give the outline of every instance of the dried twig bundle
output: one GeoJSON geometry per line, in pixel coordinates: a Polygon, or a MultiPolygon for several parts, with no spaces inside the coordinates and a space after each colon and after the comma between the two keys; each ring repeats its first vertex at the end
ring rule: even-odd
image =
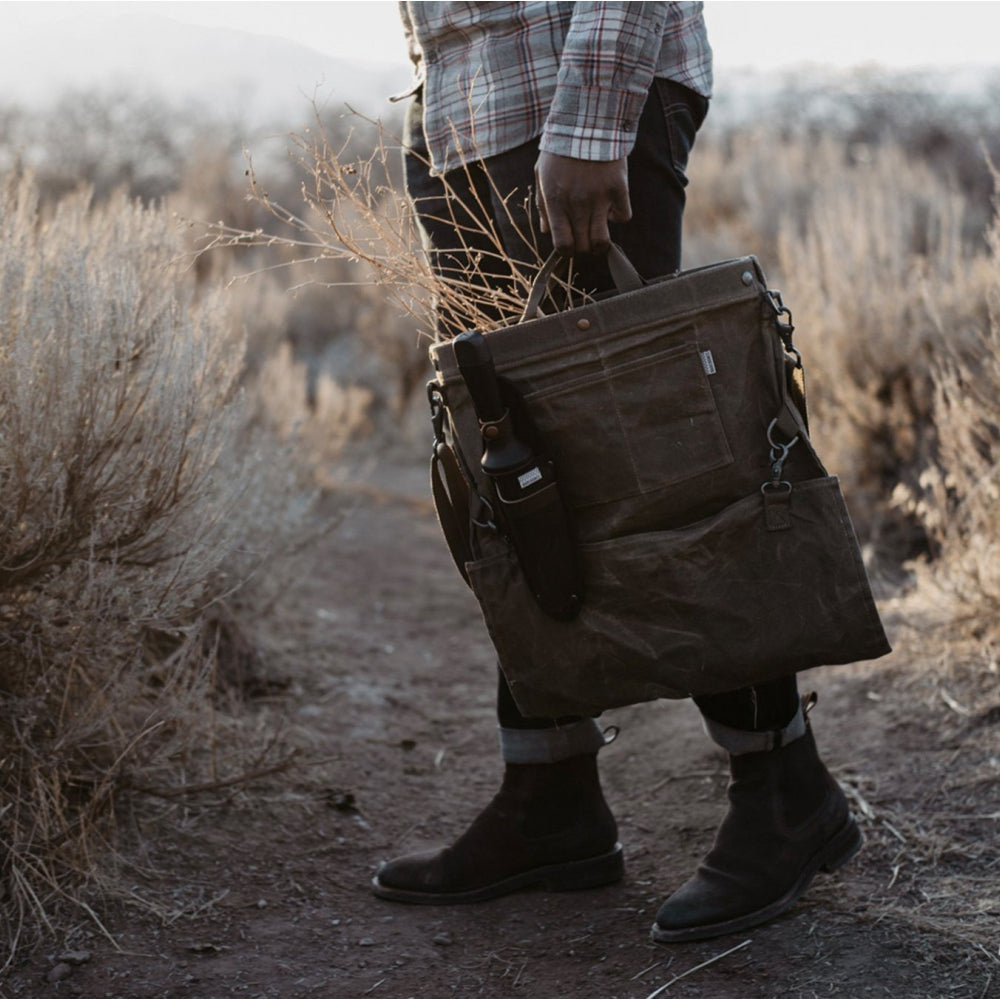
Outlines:
{"type": "MultiPolygon", "coordinates": [[[[332,140],[317,114],[317,126],[292,137],[292,152],[305,177],[301,187],[302,210],[293,210],[272,200],[251,163],[248,170],[251,197],[279,223],[275,231],[248,230],[219,223],[211,227],[206,249],[240,246],[268,247],[285,257],[277,267],[305,263],[348,263],[351,268],[338,270],[334,284],[374,286],[414,320],[419,330],[433,339],[441,330],[488,329],[517,320],[526,300],[532,274],[524,263],[511,260],[484,204],[464,201],[445,175],[433,210],[459,234],[462,256],[434,271],[420,239],[412,207],[404,193],[397,166],[406,144],[381,125],[352,112],[371,140],[359,154],[353,131],[340,141],[332,140]]],[[[514,193],[518,205],[505,202],[507,216],[527,248],[536,245],[535,237],[524,229],[532,224],[524,208],[530,191],[514,193]]],[[[478,162],[458,168],[466,172],[477,171],[495,194],[495,186],[478,162]]],[[[527,264],[539,265],[537,256],[527,264]]],[[[482,190],[482,182],[469,187],[482,190]]]]}

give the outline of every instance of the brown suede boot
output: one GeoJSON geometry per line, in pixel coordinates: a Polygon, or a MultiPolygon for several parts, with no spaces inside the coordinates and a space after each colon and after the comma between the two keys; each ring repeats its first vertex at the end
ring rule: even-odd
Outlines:
{"type": "Polygon", "coordinates": [[[590,888],[621,880],[623,873],[622,848],[617,842],[617,825],[604,799],[597,772],[596,750],[545,763],[515,763],[508,761],[500,791],[453,846],[417,853],[383,863],[373,881],[373,892],[384,899],[410,903],[443,904],[479,902],[532,886],[561,891],[590,888]]]}
{"type": "MultiPolygon", "coordinates": [[[[705,939],[747,929],[767,921],[790,908],[804,892],[818,871],[835,871],[860,850],[864,838],[850,812],[844,794],[820,761],[811,730],[800,712],[790,725],[780,733],[744,734],[728,741],[748,748],[759,737],[776,741],[774,749],[730,754],[731,780],[728,790],[730,808],[717,833],[714,846],[691,878],[660,907],[651,934],[656,942],[679,942],[705,939]]],[[[725,737],[738,732],[708,722],[709,733],[725,747],[725,737]]]]}

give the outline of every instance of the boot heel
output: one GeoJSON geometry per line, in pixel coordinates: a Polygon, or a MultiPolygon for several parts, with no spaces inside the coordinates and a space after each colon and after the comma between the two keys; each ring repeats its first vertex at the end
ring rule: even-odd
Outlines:
{"type": "Polygon", "coordinates": [[[832,873],[847,864],[860,850],[864,842],[864,838],[859,827],[853,818],[849,817],[848,821],[831,842],[826,853],[826,859],[820,866],[822,871],[832,873]]]}
{"type": "Polygon", "coordinates": [[[541,883],[549,891],[572,891],[592,888],[620,881],[624,875],[624,862],[621,844],[616,844],[614,849],[605,855],[560,865],[547,873],[541,883]]]}

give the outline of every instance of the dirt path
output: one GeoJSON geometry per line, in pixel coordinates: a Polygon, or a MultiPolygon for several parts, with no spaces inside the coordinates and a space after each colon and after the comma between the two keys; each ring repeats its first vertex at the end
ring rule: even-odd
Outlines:
{"type": "Polygon", "coordinates": [[[270,669],[294,678],[290,692],[260,711],[286,719],[286,741],[304,748],[307,766],[219,802],[173,806],[145,830],[145,878],[171,887],[176,911],[162,922],[122,911],[107,924],[119,950],[85,924],[64,945],[79,953],[59,967],[60,948],[36,955],[0,988],[5,996],[249,997],[644,997],[680,976],[659,995],[694,997],[1000,996],[999,933],[988,936],[1000,909],[998,846],[997,720],[962,720],[938,701],[922,706],[911,684],[905,711],[898,698],[900,665],[825,669],[806,680],[822,694],[814,717],[818,743],[862,812],[869,845],[858,860],[837,876],[821,876],[794,911],[769,926],[736,937],[667,948],[649,942],[648,929],[659,902],[688,875],[708,846],[723,809],[726,763],[704,736],[692,705],[666,702],[607,713],[622,735],[602,756],[602,774],[626,850],[627,876],[622,885],[581,894],[526,893],[466,908],[412,908],[376,900],[367,883],[381,858],[455,835],[494,791],[499,771],[495,750],[492,655],[474,605],[449,560],[425,496],[422,467],[380,469],[340,528],[303,558],[300,575],[257,629],[270,669]],[[966,783],[949,784],[960,764],[966,783]]]}

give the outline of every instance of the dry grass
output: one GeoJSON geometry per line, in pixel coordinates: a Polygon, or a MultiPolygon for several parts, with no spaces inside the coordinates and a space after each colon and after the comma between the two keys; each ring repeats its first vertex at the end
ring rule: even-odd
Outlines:
{"type": "Polygon", "coordinates": [[[238,386],[243,352],[212,295],[194,305],[190,278],[173,263],[180,251],[164,215],[116,196],[96,207],[83,191],[42,212],[33,178],[13,173],[0,184],[0,422],[0,747],[0,844],[8,961],[31,932],[49,925],[63,903],[84,907],[111,875],[123,791],[131,787],[170,787],[209,771],[216,780],[235,764],[216,742],[213,696],[220,660],[218,603],[262,561],[267,535],[282,536],[289,505],[288,481],[271,472],[284,464],[247,439],[245,405],[238,386]]]}
{"type": "Polygon", "coordinates": [[[780,235],[780,263],[802,333],[801,343],[813,362],[811,370],[819,448],[845,480],[870,541],[896,559],[911,555],[923,540],[910,537],[884,501],[898,483],[914,485],[938,453],[938,436],[932,413],[941,353],[973,340],[986,324],[984,266],[961,242],[962,200],[919,164],[908,163],[896,149],[878,150],[871,160],[833,173],[815,192],[803,226],[785,225],[780,235]]]}
{"type": "Polygon", "coordinates": [[[998,473],[1000,367],[1000,261],[996,221],[986,245],[969,248],[959,238],[964,209],[960,198],[926,171],[887,149],[818,192],[803,235],[783,234],[781,264],[803,334],[799,341],[810,360],[819,449],[843,478],[874,553],[888,560],[918,557],[921,604],[935,623],[949,622],[951,638],[995,634],[1000,603],[998,473]]]}
{"type": "Polygon", "coordinates": [[[894,925],[904,935],[928,933],[942,945],[955,944],[998,962],[996,926],[1000,861],[995,850],[996,825],[1000,818],[1000,785],[997,781],[997,758],[1000,753],[1000,697],[996,653],[984,655],[982,643],[974,639],[957,640],[952,632],[937,636],[914,614],[909,635],[897,636],[905,650],[905,663],[887,671],[872,664],[865,686],[881,691],[880,732],[869,735],[868,752],[878,757],[878,766],[867,766],[864,760],[835,774],[865,831],[867,844],[856,875],[845,882],[848,909],[857,919],[894,925]]]}
{"type": "Polygon", "coordinates": [[[919,567],[919,584],[929,603],[959,638],[976,638],[994,646],[1000,635],[1000,218],[989,232],[986,274],[983,283],[991,321],[965,340],[955,340],[944,330],[936,374],[932,418],[939,435],[939,459],[922,472],[918,490],[898,490],[896,501],[918,517],[934,544],[937,560],[919,567]]]}
{"type": "Polygon", "coordinates": [[[310,374],[306,362],[294,360],[291,344],[285,343],[264,363],[255,381],[255,418],[281,440],[294,442],[298,456],[307,465],[320,468],[337,459],[354,438],[367,435],[370,428],[371,391],[360,385],[343,385],[327,371],[319,370],[310,374]]]}

